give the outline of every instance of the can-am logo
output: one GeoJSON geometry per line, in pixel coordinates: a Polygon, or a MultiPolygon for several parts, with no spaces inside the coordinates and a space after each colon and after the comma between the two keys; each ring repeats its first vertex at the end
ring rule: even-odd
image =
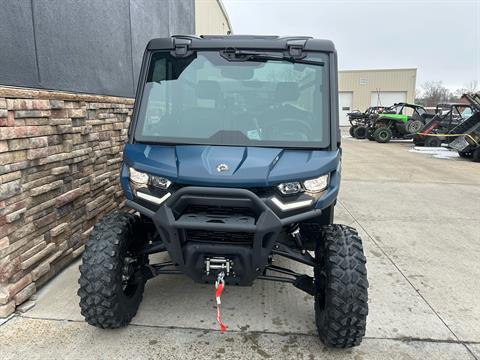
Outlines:
{"type": "Polygon", "coordinates": [[[229,170],[229,169],[228,165],[227,165],[223,163],[221,164],[219,164],[216,169],[217,169],[218,172],[225,172],[229,170]]]}

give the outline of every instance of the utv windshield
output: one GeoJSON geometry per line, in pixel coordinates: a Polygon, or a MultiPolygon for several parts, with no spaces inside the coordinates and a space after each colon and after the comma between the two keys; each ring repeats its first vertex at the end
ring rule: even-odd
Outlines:
{"type": "Polygon", "coordinates": [[[173,56],[168,52],[156,52],[152,57],[136,122],[135,141],[175,144],[199,144],[220,145],[318,148],[328,146],[329,113],[328,80],[328,55],[319,53],[311,54],[301,62],[282,59],[282,53],[271,53],[242,60],[228,60],[218,51],[198,51],[187,57],[181,58],[173,56]]]}

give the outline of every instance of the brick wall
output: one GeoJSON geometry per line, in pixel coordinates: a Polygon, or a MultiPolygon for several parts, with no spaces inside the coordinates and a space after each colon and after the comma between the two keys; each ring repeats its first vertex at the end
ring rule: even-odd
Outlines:
{"type": "Polygon", "coordinates": [[[8,316],[21,304],[30,298],[38,288],[65,266],[79,256],[83,250],[83,245],[97,219],[105,213],[123,205],[123,199],[118,180],[122,146],[125,140],[133,103],[133,99],[8,88],[0,88],[0,317],[8,316]]]}

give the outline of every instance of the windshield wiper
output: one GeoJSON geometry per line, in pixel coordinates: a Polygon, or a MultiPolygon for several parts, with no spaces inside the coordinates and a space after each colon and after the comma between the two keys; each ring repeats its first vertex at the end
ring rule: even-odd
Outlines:
{"type": "Polygon", "coordinates": [[[260,62],[273,61],[285,61],[293,63],[298,63],[316,65],[323,66],[325,62],[313,60],[309,60],[302,58],[297,58],[292,56],[280,55],[274,55],[263,53],[242,50],[232,49],[226,49],[221,51],[220,50],[220,55],[224,58],[229,61],[256,61],[260,62]]]}

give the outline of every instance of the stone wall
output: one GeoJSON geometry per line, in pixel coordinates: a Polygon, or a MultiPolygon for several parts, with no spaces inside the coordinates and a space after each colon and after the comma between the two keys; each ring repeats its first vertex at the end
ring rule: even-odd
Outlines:
{"type": "Polygon", "coordinates": [[[133,103],[132,99],[7,88],[0,87],[0,317],[6,317],[35,293],[36,289],[80,255],[83,250],[84,243],[97,219],[105,213],[122,206],[124,201],[118,181],[122,147],[126,138],[133,103]]]}

